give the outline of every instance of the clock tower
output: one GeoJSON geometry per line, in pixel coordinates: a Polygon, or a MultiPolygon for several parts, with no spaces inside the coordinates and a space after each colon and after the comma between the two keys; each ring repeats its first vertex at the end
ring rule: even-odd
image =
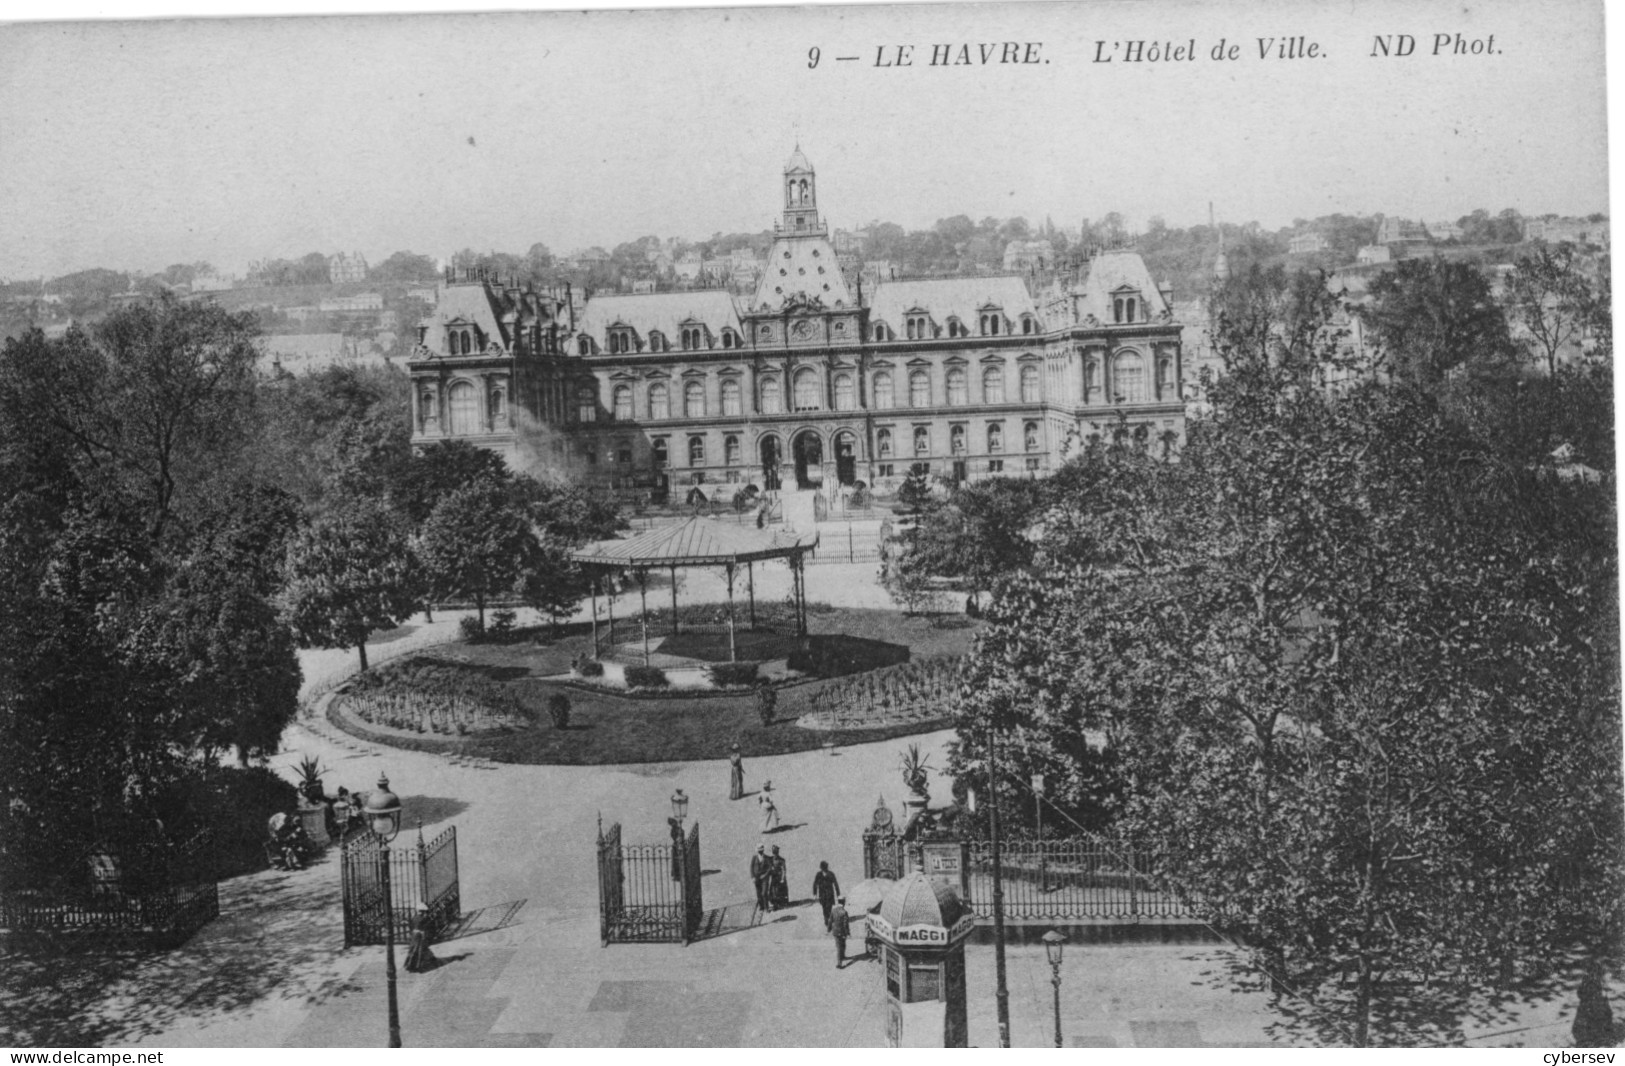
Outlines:
{"type": "Polygon", "coordinates": [[[807,234],[814,232],[824,233],[817,211],[815,171],[797,144],[792,155],[785,165],[783,187],[784,198],[783,219],[779,230],[784,233],[807,234]]]}

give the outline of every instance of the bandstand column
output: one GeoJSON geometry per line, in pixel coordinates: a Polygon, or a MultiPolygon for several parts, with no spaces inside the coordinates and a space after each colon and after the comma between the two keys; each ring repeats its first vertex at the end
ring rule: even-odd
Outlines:
{"type": "Polygon", "coordinates": [[[753,563],[747,563],[747,574],[749,605],[749,616],[752,629],[756,627],[756,620],[754,596],[753,563]]]}
{"type": "Polygon", "coordinates": [[[642,637],[644,666],[648,666],[650,661],[650,654],[647,624],[647,570],[638,570],[637,574],[640,588],[640,601],[641,607],[640,618],[642,637]]]}
{"type": "Polygon", "coordinates": [[[606,580],[606,606],[608,623],[609,641],[612,652],[614,647],[614,629],[613,602],[615,591],[614,583],[616,579],[611,571],[606,580]]]}
{"type": "Polygon", "coordinates": [[[733,592],[734,588],[735,564],[730,563],[725,566],[726,574],[728,602],[728,625],[730,662],[737,662],[735,628],[735,618],[733,592]]]}
{"type": "Polygon", "coordinates": [[[594,658],[599,657],[599,639],[598,632],[597,599],[598,580],[596,576],[590,583],[591,595],[591,613],[592,639],[594,658]]]}
{"type": "Polygon", "coordinates": [[[675,636],[679,631],[677,588],[677,570],[676,566],[671,566],[671,587],[672,609],[673,618],[672,623],[672,632],[675,636]]]}

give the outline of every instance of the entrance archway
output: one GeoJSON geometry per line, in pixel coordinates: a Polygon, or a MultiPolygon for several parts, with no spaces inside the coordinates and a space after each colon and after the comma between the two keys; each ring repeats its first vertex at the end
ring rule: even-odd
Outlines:
{"type": "Polygon", "coordinates": [[[822,442],[817,433],[811,430],[803,430],[792,439],[792,450],[798,489],[817,488],[822,484],[823,476],[822,465],[823,461],[822,442]]]}
{"type": "Polygon", "coordinates": [[[769,491],[778,490],[781,486],[780,466],[781,458],[780,442],[776,436],[768,435],[761,438],[759,445],[759,457],[762,469],[763,485],[764,490],[769,491]]]}
{"type": "Polygon", "coordinates": [[[856,437],[849,431],[843,430],[837,433],[834,443],[837,479],[842,486],[850,486],[856,481],[856,437]]]}

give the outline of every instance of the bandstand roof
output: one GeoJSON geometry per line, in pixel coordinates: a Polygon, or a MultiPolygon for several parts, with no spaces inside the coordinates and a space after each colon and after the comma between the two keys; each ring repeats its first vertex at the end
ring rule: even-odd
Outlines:
{"type": "Polygon", "coordinates": [[[572,553],[571,558],[578,563],[631,569],[682,566],[719,566],[795,556],[812,549],[818,542],[817,532],[801,534],[785,530],[761,530],[711,518],[697,516],[675,525],[653,528],[629,538],[593,542],[572,553]]]}

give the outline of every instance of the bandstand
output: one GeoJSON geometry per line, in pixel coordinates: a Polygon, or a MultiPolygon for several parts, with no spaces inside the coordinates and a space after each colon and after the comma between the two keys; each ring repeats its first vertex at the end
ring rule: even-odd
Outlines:
{"type": "MultiPolygon", "coordinates": [[[[655,570],[669,570],[672,578],[672,634],[679,631],[676,575],[679,569],[720,567],[726,574],[729,661],[737,661],[734,592],[737,572],[742,566],[746,571],[750,624],[755,626],[754,565],[782,558],[789,565],[792,575],[797,633],[806,634],[805,556],[818,545],[817,532],[802,534],[780,529],[755,529],[706,517],[694,517],[677,524],[651,529],[631,537],[594,542],[572,553],[570,559],[602,576],[631,571],[639,586],[642,615],[643,657],[648,665],[650,653],[647,614],[648,575],[655,570]]],[[[593,580],[592,605],[594,656],[599,652],[597,609],[598,581],[593,580]]],[[[611,600],[610,627],[613,632],[613,605],[611,600]]]]}

